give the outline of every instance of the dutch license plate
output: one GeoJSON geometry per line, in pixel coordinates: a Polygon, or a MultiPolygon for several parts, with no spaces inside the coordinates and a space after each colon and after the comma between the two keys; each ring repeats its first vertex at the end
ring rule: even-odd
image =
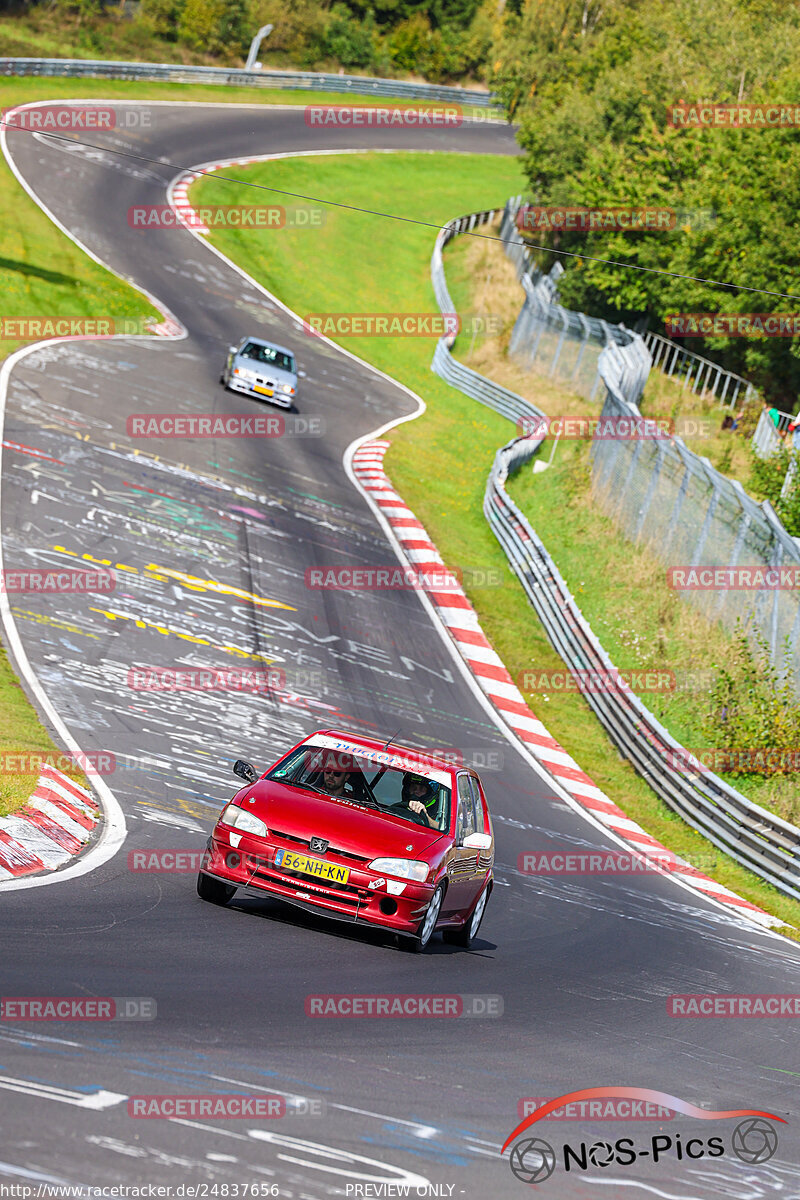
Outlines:
{"type": "Polygon", "coordinates": [[[271,398],[274,394],[274,390],[257,385],[253,385],[253,391],[257,393],[265,395],[271,398]]]}
{"type": "Polygon", "coordinates": [[[276,851],[275,864],[285,870],[295,871],[321,879],[329,880],[341,884],[346,883],[349,877],[349,869],[328,861],[282,849],[276,851]]]}

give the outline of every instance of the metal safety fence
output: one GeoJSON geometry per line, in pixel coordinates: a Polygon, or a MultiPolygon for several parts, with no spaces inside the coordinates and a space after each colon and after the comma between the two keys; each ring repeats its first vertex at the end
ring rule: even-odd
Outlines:
{"type": "MultiPolygon", "coordinates": [[[[719,473],[707,458],[694,453],[678,435],[669,438],[593,439],[591,453],[595,500],[633,542],[646,544],[666,564],[687,567],[800,567],[800,548],[784,528],[770,503],[754,501],[738,482],[719,473]]],[[[630,331],[563,309],[552,286],[545,287],[515,225],[519,202],[516,198],[505,207],[502,232],[525,288],[525,301],[518,322],[524,332],[510,344],[515,355],[542,358],[534,343],[526,348],[524,338],[542,341],[539,328],[548,329],[551,344],[556,335],[570,339],[575,347],[584,339],[594,346],[597,377],[590,382],[586,372],[582,392],[588,399],[602,399],[602,418],[640,416],[638,406],[652,361],[644,340],[630,331]]],[[[685,591],[685,596],[709,618],[734,631],[739,621],[765,639],[772,663],[781,670],[788,667],[794,687],[800,695],[800,592],[795,589],[763,588],[751,591],[726,588],[685,591]]],[[[566,356],[560,351],[547,355],[548,373],[575,390],[576,353],[566,356]]],[[[746,381],[729,373],[729,383],[717,384],[726,396],[746,381]]],[[[711,364],[693,355],[702,366],[707,378],[711,364]]],[[[695,380],[701,377],[701,369],[695,365],[695,380]]]]}
{"type": "Polygon", "coordinates": [[[757,389],[744,378],[723,368],[718,364],[684,348],[662,335],[649,331],[642,336],[651,355],[653,368],[658,367],[667,377],[681,379],[683,390],[690,389],[693,394],[710,394],[715,397],[720,405],[734,409],[740,400],[744,405],[757,395],[757,389]]]}
{"type": "MultiPolygon", "coordinates": [[[[632,691],[592,691],[582,692],[619,750],[664,802],[721,850],[790,897],[800,899],[800,830],[743,796],[713,772],[704,770],[670,734],[632,691]]],[[[538,434],[515,438],[498,451],[485,490],[484,513],[553,645],[571,671],[615,673],[616,668],[589,625],[540,539],[504,488],[509,474],[531,460],[544,441],[538,434]]],[[[456,336],[451,334],[439,340],[431,369],[468,395],[513,420],[544,415],[535,405],[456,361],[450,352],[456,336]]],[[[605,384],[607,397],[616,395],[629,414],[639,410],[621,394],[625,387],[639,388],[641,363],[638,350],[626,359],[629,342],[598,356],[598,368],[605,384]]],[[[455,236],[495,219],[496,212],[473,214],[448,223],[437,237],[431,264],[434,290],[442,313],[454,312],[443,269],[442,248],[455,236]]],[[[512,242],[509,256],[518,252],[512,242]]]]}
{"type": "Polygon", "coordinates": [[[52,59],[0,57],[0,74],[10,76],[31,76],[93,78],[215,84],[228,86],[316,91],[441,102],[479,108],[493,108],[497,103],[494,94],[473,89],[353,75],[262,69],[250,71],[238,68],[128,62],[119,62],[60,58],[52,59]]]}
{"type": "Polygon", "coordinates": [[[557,302],[557,285],[564,269],[558,261],[547,276],[540,271],[533,260],[517,228],[516,218],[521,202],[519,196],[506,203],[499,232],[507,254],[514,264],[525,295],[524,303],[512,331],[509,346],[509,356],[522,365],[555,379],[592,402],[601,395],[604,383],[600,368],[600,356],[606,351],[607,371],[635,402],[640,398],[650,366],[649,355],[642,338],[621,326],[569,310],[557,302]]]}

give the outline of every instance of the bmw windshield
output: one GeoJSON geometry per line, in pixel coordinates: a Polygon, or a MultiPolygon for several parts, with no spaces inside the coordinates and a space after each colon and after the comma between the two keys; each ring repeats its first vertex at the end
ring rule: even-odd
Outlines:
{"type": "Polygon", "coordinates": [[[243,357],[254,360],[264,365],[293,374],[295,374],[295,364],[292,356],[273,347],[260,345],[253,342],[248,342],[239,353],[243,357]]]}
{"type": "Polygon", "coordinates": [[[266,775],[266,779],[272,780],[373,809],[440,832],[449,829],[451,792],[443,780],[450,777],[443,772],[422,766],[417,770],[405,770],[387,765],[370,756],[368,751],[348,752],[310,744],[298,748],[266,775]]]}

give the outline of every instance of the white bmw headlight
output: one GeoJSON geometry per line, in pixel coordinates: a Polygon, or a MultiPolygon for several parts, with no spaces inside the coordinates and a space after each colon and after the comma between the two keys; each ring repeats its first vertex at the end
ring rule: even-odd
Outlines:
{"type": "Polygon", "coordinates": [[[242,367],[234,367],[234,374],[246,380],[252,380],[257,378],[256,372],[242,367]]]}
{"type": "Polygon", "coordinates": [[[291,385],[287,384],[280,385],[280,390],[284,393],[289,395],[294,394],[294,389],[291,385]]]}
{"type": "Polygon", "coordinates": [[[252,813],[234,804],[229,804],[222,813],[219,821],[240,831],[266,837],[268,833],[266,823],[252,813]]]}
{"type": "Polygon", "coordinates": [[[425,881],[430,871],[429,865],[425,862],[416,860],[387,858],[378,858],[370,862],[369,868],[382,873],[421,882],[425,881]]]}

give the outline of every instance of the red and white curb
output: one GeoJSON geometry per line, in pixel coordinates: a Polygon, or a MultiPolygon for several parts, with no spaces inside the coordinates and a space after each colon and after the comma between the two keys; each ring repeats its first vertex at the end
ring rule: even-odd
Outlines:
{"type": "Polygon", "coordinates": [[[570,796],[630,847],[632,851],[666,860],[664,873],[674,874],[699,892],[767,927],[785,924],[708,877],[675,855],[623,813],[577,764],[533,714],[504,665],[481,630],[477,615],[462,590],[454,585],[443,592],[426,585],[426,579],[442,578],[444,564],[424,527],[393,488],[382,466],[389,443],[382,440],[363,443],[353,454],[353,469],[358,481],[379,508],[401,546],[409,565],[420,575],[420,582],[479,686],[510,729],[570,796]]]}
{"type": "Polygon", "coordinates": [[[100,808],[90,793],[56,768],[44,764],[35,790],[26,807],[6,817],[0,817],[0,881],[62,867],[72,859],[91,838],[100,819],[100,808]]]}

